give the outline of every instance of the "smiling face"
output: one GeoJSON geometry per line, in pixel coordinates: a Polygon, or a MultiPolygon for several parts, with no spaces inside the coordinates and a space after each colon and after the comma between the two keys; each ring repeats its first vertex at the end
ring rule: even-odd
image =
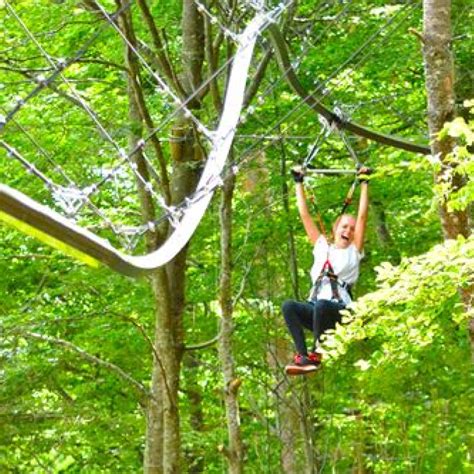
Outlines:
{"type": "Polygon", "coordinates": [[[334,243],[337,248],[347,248],[352,242],[354,238],[355,227],[356,221],[354,217],[350,215],[343,215],[335,222],[333,229],[334,239],[334,243]]]}

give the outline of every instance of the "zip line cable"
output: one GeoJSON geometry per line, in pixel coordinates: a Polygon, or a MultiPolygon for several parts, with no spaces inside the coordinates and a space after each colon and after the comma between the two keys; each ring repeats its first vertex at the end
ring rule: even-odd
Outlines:
{"type": "MultiPolygon", "coordinates": [[[[260,145],[263,140],[259,140],[244,151],[241,159],[229,165],[235,172],[239,168],[251,157],[250,153],[260,145]]],[[[384,30],[386,26],[392,24],[394,20],[393,17],[387,21],[388,22],[377,30],[377,34],[372,36],[370,40],[366,40],[362,46],[357,49],[356,53],[352,53],[350,57],[345,61],[344,65],[352,59],[370,44],[371,44],[372,38],[378,36],[379,33],[384,30]]],[[[272,127],[270,131],[272,132],[282,124],[287,117],[300,108],[306,101],[302,100],[289,112],[272,127]]],[[[308,97],[318,90],[325,86],[326,83],[330,81],[341,68],[340,65],[318,88],[307,96],[308,97]]],[[[365,59],[371,54],[368,52],[359,60],[358,65],[364,59],[365,59]]],[[[196,199],[200,198],[198,195],[194,194],[196,199]]],[[[411,7],[413,7],[415,3],[410,3],[411,7]]],[[[403,17],[402,22],[406,19],[403,17]]],[[[396,25],[397,29],[400,25],[396,25]]],[[[265,148],[264,149],[268,148],[268,144],[265,148]]],[[[340,82],[343,79],[339,79],[340,82]]]]}
{"type": "MultiPolygon", "coordinates": [[[[352,53],[346,61],[334,71],[330,74],[328,78],[312,92],[307,97],[321,90],[339,71],[339,70],[349,62],[371,43],[373,38],[378,36],[387,26],[393,23],[395,18],[391,18],[382,26],[378,29],[375,35],[372,35],[370,39],[365,41],[363,45],[358,48],[356,52],[352,53]]],[[[242,156],[239,161],[233,163],[233,167],[237,166],[239,169],[249,156],[252,151],[262,144],[263,140],[256,140],[258,141],[246,149],[242,154],[242,156]]],[[[279,127],[288,117],[302,106],[305,102],[305,100],[301,100],[295,107],[282,118],[270,129],[270,133],[279,127]]],[[[370,51],[358,61],[357,65],[359,65],[362,60],[367,58],[371,53],[370,51]]],[[[410,6],[413,7],[415,4],[411,2],[410,6]]],[[[402,18],[401,23],[406,19],[407,18],[402,18]]],[[[397,29],[400,25],[396,25],[397,29]]],[[[263,148],[265,149],[269,146],[263,148]]]]}
{"type": "Polygon", "coordinates": [[[338,116],[333,112],[321,104],[321,98],[317,100],[307,92],[295,74],[289,60],[287,46],[278,28],[272,25],[268,30],[277,53],[277,58],[281,69],[286,68],[290,69],[287,75],[288,81],[291,87],[314,111],[323,116],[330,122],[335,122],[349,131],[361,136],[377,142],[414,152],[428,154],[430,151],[429,147],[421,145],[393,136],[380,133],[355,123],[348,121],[344,123],[340,123],[338,116]]]}
{"type": "MultiPolygon", "coordinates": [[[[304,98],[299,101],[294,107],[276,122],[266,133],[271,133],[278,129],[285,120],[301,108],[309,97],[313,97],[317,92],[321,92],[325,87],[336,75],[341,69],[372,43],[372,40],[366,40],[363,45],[358,47],[356,51],[351,54],[348,59],[345,60],[343,64],[339,66],[329,75],[325,81],[320,84],[304,98]]],[[[263,143],[263,140],[257,140],[256,142],[242,152],[240,160],[232,165],[240,168],[253,151],[263,143]]],[[[372,36],[371,38],[376,37],[380,32],[384,30],[386,26],[391,24],[394,20],[393,18],[377,30],[377,34],[372,36]]],[[[370,51],[360,58],[356,64],[357,66],[371,54],[373,50],[370,51]]],[[[320,103],[323,98],[327,95],[326,91],[321,97],[314,100],[320,103]]],[[[341,83],[343,79],[342,78],[337,81],[341,83]]],[[[402,18],[401,24],[402,22],[407,18],[402,18]]],[[[397,29],[400,25],[396,25],[397,29]]],[[[410,5],[413,7],[414,3],[410,5]]],[[[285,72],[288,73],[289,69],[285,72]]]]}
{"type": "MultiPolygon", "coordinates": [[[[111,18],[109,16],[108,20],[111,21],[111,18]]],[[[99,183],[99,185],[100,185],[100,184],[99,183]]]]}
{"type": "MultiPolygon", "coordinates": [[[[116,149],[120,151],[123,158],[121,162],[113,168],[110,173],[104,176],[102,180],[97,183],[92,187],[89,187],[87,198],[101,186],[106,181],[120,169],[121,165],[132,155],[138,150],[134,149],[129,155],[124,156],[124,154],[112,139],[111,141],[116,149]]],[[[195,90],[193,94],[186,99],[185,103],[190,102],[196,95],[200,93],[203,88],[221,72],[224,71],[233,59],[234,55],[227,60],[224,65],[219,68],[212,76],[197,89],[195,90]]],[[[140,148],[143,148],[144,143],[155,133],[159,130],[156,127],[140,144],[140,148]]],[[[113,19],[110,15],[106,14],[102,8],[102,11],[105,15],[108,22],[112,24],[117,29],[113,19]]],[[[144,181],[141,175],[134,170],[135,173],[144,186],[147,187],[148,183],[144,181]]],[[[134,53],[139,55],[138,51],[130,43],[125,37],[127,45],[132,48],[134,53]]],[[[170,114],[165,122],[170,121],[179,110],[179,108],[174,114],[170,114]]],[[[39,45],[40,50],[47,55],[43,48],[39,45]]],[[[147,69],[152,73],[153,73],[148,65],[146,65],[147,69]]],[[[31,39],[31,34],[28,30],[27,33],[31,39]]],[[[22,23],[21,23],[25,30],[27,27],[22,23]]],[[[163,121],[159,129],[164,126],[163,121]]],[[[146,63],[140,55],[142,62],[146,63]]],[[[204,127],[197,126],[202,130],[204,127]]],[[[52,62],[48,56],[48,59],[50,63],[52,62]]],[[[88,112],[91,111],[86,107],[85,107],[88,112]]],[[[102,126],[100,130],[104,130],[102,126]]],[[[32,165],[29,169],[33,169],[32,165]]],[[[155,196],[159,199],[159,196],[155,196]]],[[[109,135],[105,132],[108,137],[109,135]]],[[[122,33],[122,38],[124,38],[122,33]]],[[[35,41],[37,45],[39,44],[35,41]]],[[[149,164],[151,164],[148,159],[149,164]]]]}
{"type": "MultiPolygon", "coordinates": [[[[59,60],[55,67],[55,71],[47,78],[39,82],[38,86],[34,89],[25,97],[18,100],[16,105],[9,111],[7,115],[0,120],[0,132],[19,110],[31,99],[37,95],[59,75],[65,69],[74,63],[79,59],[87,52],[103,31],[107,28],[107,24],[105,22],[96,30],[94,34],[90,36],[74,54],[73,56],[66,60],[59,60]]],[[[126,3],[113,14],[113,17],[117,16],[122,12],[129,8],[133,0],[130,0],[126,3]]],[[[7,0],[3,1],[8,8],[12,8],[10,4],[7,0]]]]}
{"type": "MultiPolygon", "coordinates": [[[[356,166],[360,166],[361,164],[347,138],[344,130],[337,129],[350,155],[356,164],[356,166]]],[[[337,68],[336,71],[331,74],[325,82],[327,82],[346,64],[364,49],[371,41],[366,41],[363,45],[356,50],[343,65],[337,68]]],[[[357,182],[355,179],[346,198],[343,211],[345,211],[355,189],[357,182]]],[[[291,111],[271,129],[271,131],[275,130],[292,112],[300,107],[304,102],[304,100],[291,111]]],[[[319,140],[318,139],[307,160],[307,165],[312,158],[317,150],[319,140]]],[[[256,148],[259,143],[256,144],[244,151],[243,156],[248,156],[252,149],[256,148]]],[[[377,34],[371,36],[371,39],[378,36],[379,32],[383,30],[385,25],[377,30],[377,34]]],[[[363,58],[359,59],[357,65],[360,65],[362,59],[365,59],[369,56],[366,54],[363,58]]],[[[319,85],[318,89],[324,88],[324,84],[319,85]]],[[[241,159],[238,166],[240,167],[243,160],[241,159]]],[[[340,122],[343,122],[343,118],[340,116],[340,122]]],[[[392,18],[388,23],[390,24],[393,20],[392,18]]],[[[395,27],[398,28],[399,24],[395,27]]]]}

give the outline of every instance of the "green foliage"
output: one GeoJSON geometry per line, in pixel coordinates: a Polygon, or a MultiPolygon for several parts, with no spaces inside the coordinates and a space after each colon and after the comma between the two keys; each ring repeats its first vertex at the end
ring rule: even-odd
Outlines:
{"type": "MultiPolygon", "coordinates": [[[[377,472],[469,472],[471,467],[469,434],[473,426],[468,407],[472,405],[474,394],[472,389],[473,373],[466,330],[469,319],[474,315],[464,310],[459,297],[459,289],[471,286],[474,273],[474,239],[449,241],[420,256],[406,259],[397,267],[387,264],[378,267],[378,289],[357,301],[353,313],[347,313],[344,324],[325,340],[330,370],[338,375],[331,376],[339,383],[338,395],[327,395],[319,413],[327,423],[323,422],[325,434],[335,441],[341,439],[338,431],[343,429],[346,434],[341,440],[348,447],[359,442],[365,446],[359,448],[369,453],[365,465],[377,472]]],[[[342,466],[352,458],[346,454],[337,462],[342,466]]]]}
{"type": "MultiPolygon", "coordinates": [[[[474,155],[472,152],[472,146],[474,142],[474,120],[465,121],[464,117],[457,117],[452,122],[446,123],[443,129],[440,133],[440,140],[450,137],[457,140],[452,152],[446,158],[446,163],[450,166],[450,170],[443,174],[443,181],[437,187],[437,191],[441,201],[447,204],[448,211],[462,211],[467,209],[474,201],[474,183],[472,179],[474,175],[474,155]],[[465,181],[465,185],[459,189],[453,186],[453,177],[460,177],[465,181]]],[[[474,100],[465,100],[464,105],[470,115],[474,112],[474,100]]]]}
{"type": "MultiPolygon", "coordinates": [[[[381,239],[381,219],[372,208],[355,312],[325,342],[328,356],[323,371],[315,377],[291,382],[288,400],[281,394],[282,372],[276,363],[276,349],[289,343],[279,308],[286,297],[307,295],[312,254],[295,209],[291,179],[281,170],[304,160],[321,128],[319,121],[288,88],[272,60],[246,122],[241,124],[233,155],[240,170],[234,201],[233,292],[236,297],[232,354],[242,383],[239,398],[248,472],[280,472],[280,413],[286,405],[304,414],[313,432],[314,456],[319,472],[433,473],[471,473],[473,383],[466,324],[473,315],[463,309],[457,291],[472,284],[474,249],[473,239],[443,243],[434,199],[431,164],[425,158],[349,138],[360,159],[377,170],[370,184],[371,199],[383,213],[390,240],[381,239]],[[289,232],[294,233],[298,256],[297,282],[291,282],[289,232]],[[253,140],[245,135],[279,135],[296,138],[253,140]],[[289,210],[284,206],[283,185],[289,186],[289,210]]],[[[0,471],[18,473],[42,472],[95,473],[140,472],[143,462],[145,419],[139,393],[115,373],[50,340],[65,341],[105,362],[115,365],[149,388],[153,357],[142,331],[153,339],[155,301],[147,280],[131,281],[102,268],[94,271],[4,225],[0,229],[0,408],[0,471]]],[[[298,72],[304,85],[327,105],[339,105],[354,120],[380,131],[397,134],[422,142],[426,129],[422,63],[418,40],[406,31],[422,26],[419,7],[338,71],[352,53],[403,9],[397,4],[366,0],[359,2],[336,2],[315,8],[314,2],[302,1],[286,32],[294,58],[305,50],[298,72]],[[309,26],[315,47],[308,48],[302,33],[309,26]],[[327,78],[327,94],[315,87],[327,78]],[[350,7],[347,16],[338,16],[345,7],[350,7]]],[[[227,443],[223,397],[224,389],[217,351],[214,347],[186,353],[182,368],[180,403],[184,472],[203,466],[206,473],[223,473],[227,465],[220,448],[227,443]]],[[[52,90],[43,90],[16,118],[76,181],[94,182],[115,164],[115,152],[89,121],[84,111],[52,90]]],[[[105,28],[80,62],[68,69],[67,77],[105,123],[117,143],[126,148],[128,133],[138,125],[129,121],[122,41],[110,28],[105,28]]],[[[189,248],[184,326],[186,347],[213,339],[220,329],[217,296],[220,257],[218,200],[216,196],[189,248]]],[[[52,57],[71,57],[101,24],[86,2],[65,1],[13,1],[52,57]]],[[[0,71],[0,111],[2,115],[35,85],[20,70],[42,70],[49,65],[0,4],[0,41],[5,49],[0,71]]],[[[99,201],[106,215],[125,224],[141,221],[132,173],[126,172],[104,188],[99,201]]],[[[149,2],[158,26],[167,32],[170,59],[181,73],[181,1],[149,2]]],[[[351,179],[328,177],[308,181],[327,227],[338,213],[351,179]]],[[[472,123],[465,117],[447,125],[443,133],[457,140],[452,159],[456,173],[472,178],[472,123]]],[[[2,151],[0,155],[0,180],[52,205],[49,191],[2,151]]],[[[454,42],[458,70],[470,72],[472,43],[469,39],[472,11],[459,0],[454,31],[461,39],[454,42]]],[[[332,133],[312,163],[322,167],[350,167],[354,166],[338,134],[332,133]]],[[[51,165],[20,129],[10,123],[7,138],[42,170],[51,165]]],[[[144,73],[142,86],[156,124],[171,111],[162,95],[156,93],[150,76],[144,73]]],[[[440,189],[451,209],[463,209],[473,201],[471,180],[462,190],[440,189]]],[[[210,97],[205,98],[198,116],[216,121],[210,97]]],[[[133,12],[138,36],[152,43],[135,7],[133,12]]],[[[469,99],[469,73],[457,83],[461,99],[469,99]]],[[[304,472],[303,440],[298,439],[295,446],[299,471],[304,472]]],[[[95,227],[94,216],[85,213],[80,224],[95,227]]],[[[227,48],[220,48],[221,64],[227,57],[227,48]]],[[[232,27],[239,31],[243,24],[238,17],[232,27]]],[[[53,179],[61,181],[58,171],[49,169],[53,179]]],[[[168,137],[168,124],[160,132],[160,138],[168,137]]],[[[169,162],[169,147],[164,146],[165,160],[169,162]]],[[[102,2],[113,10],[115,1],[102,2]]],[[[68,88],[58,81],[60,93],[68,88]]]]}

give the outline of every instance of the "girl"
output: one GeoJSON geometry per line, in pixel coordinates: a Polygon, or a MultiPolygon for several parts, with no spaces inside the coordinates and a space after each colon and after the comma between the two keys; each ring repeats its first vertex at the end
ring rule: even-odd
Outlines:
{"type": "Polygon", "coordinates": [[[283,303],[282,310],[288,329],[293,339],[297,353],[292,364],[286,366],[286,372],[290,375],[303,374],[317,370],[323,356],[315,350],[322,334],[327,330],[334,328],[341,319],[340,311],[345,308],[352,302],[350,287],[357,281],[359,273],[359,264],[363,254],[363,244],[368,212],[368,168],[361,168],[358,172],[361,189],[357,218],[347,214],[340,215],[333,227],[333,243],[329,243],[311,217],[307,205],[304,188],[304,173],[299,169],[293,169],[292,173],[296,184],[297,207],[307,235],[313,247],[314,262],[311,271],[313,286],[307,302],[288,300],[283,303]],[[313,331],[314,343],[312,349],[308,352],[305,339],[304,328],[313,331]]]}

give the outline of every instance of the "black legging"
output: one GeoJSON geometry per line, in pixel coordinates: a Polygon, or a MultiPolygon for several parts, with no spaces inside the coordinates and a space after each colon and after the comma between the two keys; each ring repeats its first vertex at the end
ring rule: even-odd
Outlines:
{"type": "Polygon", "coordinates": [[[345,308],[345,304],[322,299],[311,302],[301,302],[293,300],[286,300],[282,306],[282,310],[288,329],[294,341],[297,352],[306,355],[307,353],[307,348],[303,328],[305,328],[313,332],[314,338],[314,349],[321,336],[326,330],[335,328],[336,324],[341,321],[341,317],[340,310],[345,308]]]}

